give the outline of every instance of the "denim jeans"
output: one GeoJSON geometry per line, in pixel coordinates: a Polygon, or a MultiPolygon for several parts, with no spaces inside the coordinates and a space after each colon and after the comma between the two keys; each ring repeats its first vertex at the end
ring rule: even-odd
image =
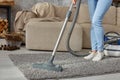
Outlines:
{"type": "Polygon", "coordinates": [[[108,10],[112,3],[112,0],[88,0],[88,4],[90,17],[91,23],[91,29],[90,33],[91,39],[91,46],[92,50],[101,51],[103,51],[104,45],[104,30],[102,25],[102,21],[105,14],[108,10]]]}

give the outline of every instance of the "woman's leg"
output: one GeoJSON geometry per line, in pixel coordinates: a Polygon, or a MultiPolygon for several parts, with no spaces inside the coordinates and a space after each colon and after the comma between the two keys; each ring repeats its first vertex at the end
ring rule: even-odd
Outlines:
{"type": "Polygon", "coordinates": [[[94,11],[94,15],[92,19],[92,27],[94,31],[95,35],[94,37],[96,38],[97,44],[97,55],[91,60],[96,61],[98,61],[102,59],[104,55],[103,51],[104,45],[104,39],[103,41],[104,37],[104,30],[102,25],[102,21],[105,14],[108,10],[111,5],[112,1],[113,0],[98,0],[95,12],[94,11]]]}
{"type": "Polygon", "coordinates": [[[102,25],[102,21],[105,14],[108,10],[111,5],[112,1],[113,0],[96,0],[98,1],[96,7],[92,20],[92,27],[94,31],[95,35],[94,37],[96,38],[97,44],[97,50],[99,51],[103,51],[103,49],[104,43],[103,45],[104,40],[103,42],[104,36],[104,31],[102,25]]]}
{"type": "MultiPolygon", "coordinates": [[[[91,21],[91,23],[95,12],[98,0],[88,0],[88,5],[90,18],[91,21]]],[[[91,45],[92,51],[96,51],[97,49],[97,41],[95,35],[94,29],[92,25],[91,27],[90,36],[91,41],[91,45]]]]}
{"type": "MultiPolygon", "coordinates": [[[[95,37],[95,33],[93,29],[93,27],[91,27],[90,35],[91,37],[91,45],[92,51],[88,53],[91,53],[89,55],[84,57],[84,59],[88,59],[87,60],[91,59],[96,55],[97,47],[97,41],[95,37]]],[[[90,17],[91,22],[92,22],[92,18],[93,18],[96,7],[97,3],[98,0],[88,0],[89,11],[90,17]]]]}

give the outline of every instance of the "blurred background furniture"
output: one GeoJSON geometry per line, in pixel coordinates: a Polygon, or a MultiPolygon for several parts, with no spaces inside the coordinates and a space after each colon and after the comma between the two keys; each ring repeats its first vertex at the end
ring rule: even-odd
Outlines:
{"type": "MultiPolygon", "coordinates": [[[[21,27],[18,26],[15,26],[16,30],[16,32],[20,31],[21,33],[24,32],[25,36],[25,41],[26,47],[27,49],[40,50],[53,50],[54,45],[56,40],[65,17],[66,13],[69,7],[63,6],[52,5],[48,3],[42,3],[44,4],[38,3],[32,7],[32,10],[24,13],[26,14],[20,16],[24,16],[25,16],[26,17],[21,17],[17,19],[16,24],[18,25],[19,22],[24,22],[19,24],[21,26],[21,25],[25,25],[21,27]],[[32,11],[33,13],[31,14],[31,12],[32,11]],[[30,13],[30,14],[28,14],[26,13],[30,13]],[[61,13],[62,10],[62,15],[61,13]],[[38,16],[35,16],[36,15],[38,16]],[[33,14],[34,13],[34,15],[33,14]]],[[[71,46],[74,50],[78,51],[82,49],[80,48],[91,48],[90,43],[90,28],[91,24],[89,18],[88,6],[86,4],[82,4],[80,8],[80,12],[78,16],[77,22],[75,27],[73,36],[71,42],[72,45],[71,46]]],[[[120,7],[111,6],[109,10],[105,16],[103,22],[103,26],[105,30],[105,32],[112,31],[114,31],[120,33],[120,7]]],[[[60,43],[62,44],[58,50],[62,51],[66,51],[65,45],[66,41],[65,42],[66,35],[63,37],[63,41],[60,43]]],[[[73,17],[75,10],[75,8],[73,8],[72,13],[73,13],[68,23],[67,30],[65,31],[68,31],[68,29],[71,23],[71,21],[73,17]]],[[[22,13],[20,12],[19,11],[16,15],[18,16],[19,13],[22,13]]],[[[66,34],[66,32],[64,33],[66,34]]]]}
{"type": "MultiPolygon", "coordinates": [[[[52,43],[56,43],[54,42],[53,42],[57,36],[59,30],[62,25],[62,22],[54,21],[54,22],[47,20],[49,21],[40,21],[41,17],[40,16],[36,18],[31,18],[25,26],[26,37],[26,47],[27,49],[42,50],[52,50],[53,48],[53,46],[50,46],[55,44],[49,44],[52,43]]],[[[88,6],[86,4],[82,4],[80,10],[80,11],[75,28],[74,30],[75,36],[74,36],[70,39],[74,39],[71,42],[71,44],[75,44],[73,48],[77,48],[74,50],[77,50],[81,48],[80,45],[82,45],[82,48],[91,48],[90,43],[90,28],[91,24],[89,18],[88,6]],[[75,46],[77,42],[78,45],[79,43],[79,46],[75,46]],[[83,39],[80,39],[81,38],[83,39]]],[[[103,26],[105,30],[105,32],[114,31],[120,33],[120,7],[111,6],[109,10],[106,14],[103,21],[103,26]]],[[[55,17],[57,17],[63,20],[67,11],[67,7],[59,6],[54,6],[54,11],[52,11],[55,15],[55,17]],[[61,13],[62,10],[62,15],[61,13]]],[[[51,9],[47,9],[47,7],[43,10],[47,11],[51,9]]],[[[64,46],[61,46],[63,51],[65,50],[64,46]]],[[[69,26],[71,22],[69,22],[68,25],[68,29],[69,27],[69,26]]],[[[74,12],[74,8],[73,10],[73,14],[72,15],[73,17],[74,12]]],[[[70,21],[72,20],[72,17],[71,16],[70,21]]],[[[62,43],[65,44],[64,42],[65,38],[62,43]]],[[[45,16],[41,18],[45,18],[45,16]]],[[[71,45],[72,48],[73,45],[71,45]]],[[[40,8],[39,10],[41,10],[40,8]]],[[[38,10],[37,12],[39,12],[38,10]]]]}
{"type": "Polygon", "coordinates": [[[7,15],[8,25],[8,30],[10,33],[11,21],[11,8],[14,4],[14,0],[0,0],[0,8],[5,9],[7,11],[7,15]]]}
{"type": "Polygon", "coordinates": [[[117,7],[119,7],[120,5],[120,0],[113,0],[113,5],[117,7]]]}

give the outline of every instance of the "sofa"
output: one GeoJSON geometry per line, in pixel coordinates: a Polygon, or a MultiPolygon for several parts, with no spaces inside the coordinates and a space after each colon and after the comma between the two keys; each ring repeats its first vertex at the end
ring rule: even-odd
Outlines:
{"type": "MultiPolygon", "coordinates": [[[[66,13],[68,9],[68,7],[66,6],[61,6],[53,5],[48,3],[39,3],[32,7],[32,11],[37,15],[37,17],[29,19],[25,25],[24,29],[25,31],[25,41],[26,47],[27,49],[38,50],[53,50],[55,44],[60,31],[65,18],[66,13]],[[41,6],[37,7],[39,6],[37,5],[42,5],[42,8],[41,6]],[[47,4],[47,7],[46,5],[47,4]],[[52,8],[54,9],[51,9],[52,8]]],[[[75,25],[75,27],[70,41],[70,45],[73,50],[78,51],[79,51],[84,48],[91,48],[90,39],[90,27],[91,25],[89,16],[88,7],[86,4],[82,4],[80,8],[80,10],[77,21],[75,25]]],[[[111,6],[106,15],[104,16],[103,25],[105,32],[105,33],[110,31],[114,31],[120,33],[120,7],[111,6]]],[[[67,29],[66,29],[62,39],[58,48],[59,51],[67,51],[66,46],[66,39],[69,28],[70,25],[74,15],[75,10],[75,6],[72,10],[72,14],[67,25],[67,29]]]]}

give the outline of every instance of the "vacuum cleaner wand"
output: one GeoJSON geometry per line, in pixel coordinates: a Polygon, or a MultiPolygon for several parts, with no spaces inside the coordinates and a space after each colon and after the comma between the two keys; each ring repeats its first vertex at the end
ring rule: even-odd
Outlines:
{"type": "MultiPolygon", "coordinates": [[[[56,71],[58,72],[63,70],[62,66],[53,64],[54,59],[56,54],[55,54],[59,45],[60,42],[62,38],[64,32],[69,18],[70,18],[72,12],[73,4],[74,6],[73,2],[72,2],[66,15],[66,17],[61,30],[57,40],[55,46],[53,50],[52,55],[48,62],[47,63],[37,64],[39,63],[33,64],[33,68],[38,68],[42,69],[40,68],[44,69],[56,71]]],[[[80,1],[81,3],[81,0],[79,0],[76,2],[80,1]]]]}
{"type": "MultiPolygon", "coordinates": [[[[69,18],[70,18],[72,11],[71,12],[73,5],[73,3],[72,3],[66,15],[65,22],[64,20],[63,26],[61,30],[58,38],[54,48],[53,51],[52,56],[54,57],[60,42],[62,38],[64,32],[69,18]]],[[[53,59],[55,58],[51,58],[50,61],[53,62],[53,59]]]]}

